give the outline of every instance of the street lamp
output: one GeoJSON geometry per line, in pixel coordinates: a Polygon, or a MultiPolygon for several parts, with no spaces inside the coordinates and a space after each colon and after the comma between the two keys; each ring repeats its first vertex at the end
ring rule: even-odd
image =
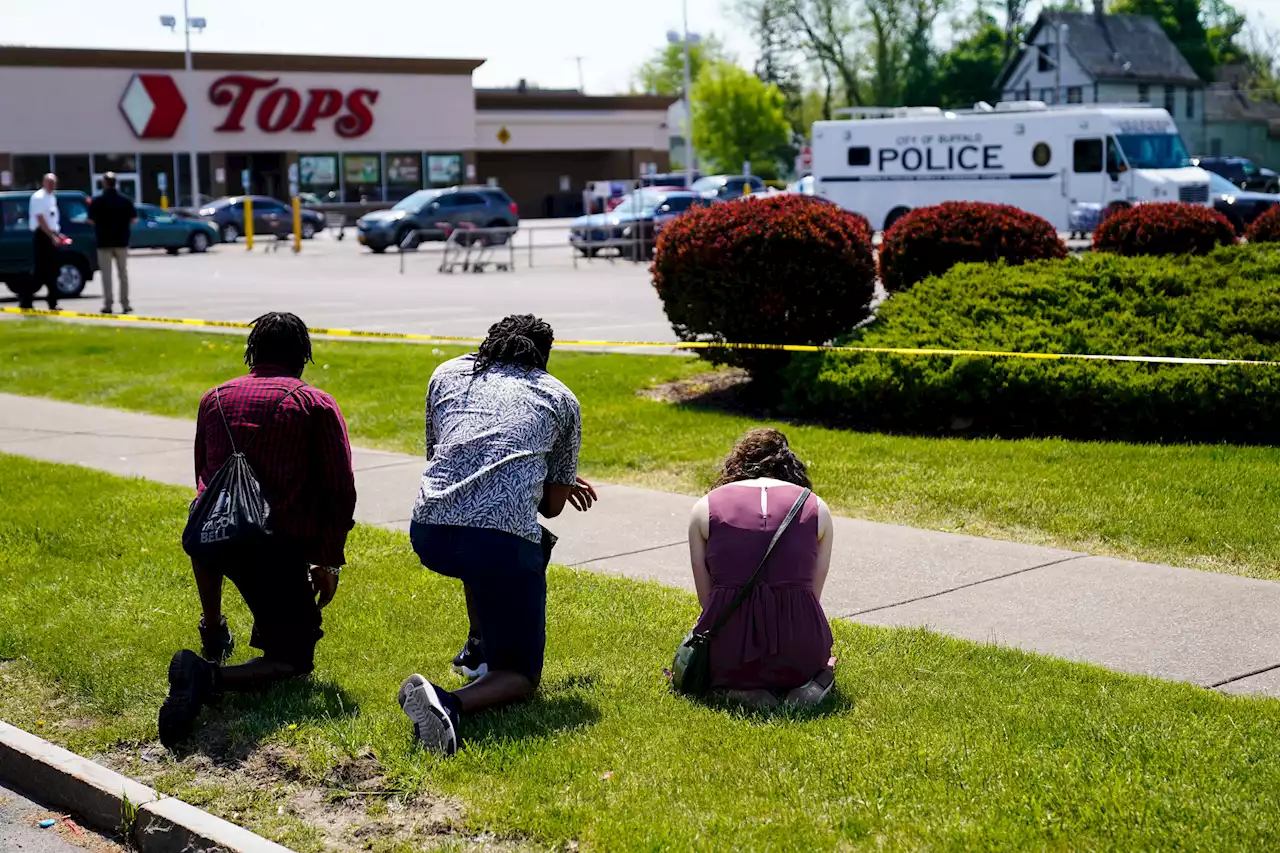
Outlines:
{"type": "MultiPolygon", "coordinates": [[[[194,92],[192,77],[193,64],[191,46],[191,30],[203,32],[207,25],[206,19],[202,17],[192,18],[189,13],[188,0],[183,0],[185,49],[185,80],[188,92],[194,92]]],[[[199,188],[198,157],[196,149],[196,132],[195,123],[192,119],[188,124],[188,135],[191,145],[189,153],[189,162],[192,209],[199,210],[199,188]]],[[[159,17],[161,25],[175,32],[177,23],[174,16],[164,15],[159,17]]],[[[175,175],[175,188],[178,182],[175,175]]]]}
{"type": "Polygon", "coordinates": [[[685,158],[686,188],[692,188],[694,169],[693,124],[690,99],[691,77],[690,47],[699,43],[701,37],[697,34],[690,34],[688,30],[687,0],[682,0],[683,24],[683,35],[673,30],[668,32],[667,39],[670,44],[681,44],[683,49],[683,104],[685,115],[685,158]]]}

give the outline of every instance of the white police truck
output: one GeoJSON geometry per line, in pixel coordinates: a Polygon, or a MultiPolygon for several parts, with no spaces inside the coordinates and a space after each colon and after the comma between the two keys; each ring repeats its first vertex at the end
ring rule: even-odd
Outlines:
{"type": "Polygon", "coordinates": [[[873,228],[886,229],[911,209],[952,200],[1006,203],[1044,218],[1060,231],[1072,230],[1082,208],[1105,212],[1149,201],[1177,201],[1211,206],[1208,172],[1193,166],[1173,120],[1166,110],[1139,106],[1070,105],[1051,108],[1038,101],[975,105],[974,110],[945,110],[935,107],[851,109],[852,118],[818,122],[813,125],[813,170],[816,193],[869,219],[873,228]]]}

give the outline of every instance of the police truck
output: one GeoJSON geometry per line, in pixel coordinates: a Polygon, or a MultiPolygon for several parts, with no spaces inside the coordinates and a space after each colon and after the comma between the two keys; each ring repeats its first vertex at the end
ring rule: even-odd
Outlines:
{"type": "Polygon", "coordinates": [[[874,227],[886,229],[912,209],[954,200],[1009,204],[1045,219],[1061,232],[1069,229],[1081,209],[1094,209],[1104,216],[1117,209],[1151,201],[1177,201],[1210,206],[1209,173],[1193,165],[1168,111],[1138,105],[1071,105],[1050,107],[1039,100],[976,105],[972,110],[946,110],[935,107],[850,109],[851,118],[814,123],[812,145],[815,192],[851,211],[866,215],[874,227]]]}

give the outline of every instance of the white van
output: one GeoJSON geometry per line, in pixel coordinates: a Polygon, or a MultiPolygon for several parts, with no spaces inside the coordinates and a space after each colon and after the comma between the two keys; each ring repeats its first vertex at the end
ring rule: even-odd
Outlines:
{"type": "Polygon", "coordinates": [[[1041,101],[980,104],[973,110],[947,111],[934,107],[851,110],[864,117],[818,122],[813,125],[813,170],[818,194],[867,217],[875,228],[886,228],[911,209],[951,201],[977,201],[1009,204],[1044,218],[1060,231],[1069,230],[1072,211],[1085,207],[1105,209],[1151,201],[1180,201],[1211,206],[1208,172],[1193,166],[1171,116],[1163,109],[1134,106],[1073,105],[1049,108],[1041,101]]]}

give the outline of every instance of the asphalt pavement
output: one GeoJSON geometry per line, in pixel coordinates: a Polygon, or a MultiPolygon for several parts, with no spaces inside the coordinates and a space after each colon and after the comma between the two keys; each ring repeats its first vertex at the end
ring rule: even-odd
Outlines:
{"type": "MultiPolygon", "coordinates": [[[[828,615],[873,625],[922,626],[978,642],[992,642],[1129,672],[1185,681],[1230,692],[1280,695],[1280,583],[847,518],[836,518],[834,558],[822,602],[828,615]]],[[[191,488],[193,422],[0,393],[0,452],[85,466],[191,488]]],[[[552,559],[557,563],[692,589],[685,534],[694,497],[628,487],[597,484],[602,500],[588,513],[567,512],[548,524],[561,538],[552,559]]],[[[358,495],[356,519],[363,522],[406,531],[423,463],[417,456],[358,449],[354,453],[358,495]]]]}
{"type": "Polygon", "coordinates": [[[0,781],[0,851],[7,853],[108,853],[124,853],[125,848],[86,828],[65,813],[48,809],[0,781]],[[42,829],[39,825],[42,820],[54,820],[54,826],[42,829]]]}

